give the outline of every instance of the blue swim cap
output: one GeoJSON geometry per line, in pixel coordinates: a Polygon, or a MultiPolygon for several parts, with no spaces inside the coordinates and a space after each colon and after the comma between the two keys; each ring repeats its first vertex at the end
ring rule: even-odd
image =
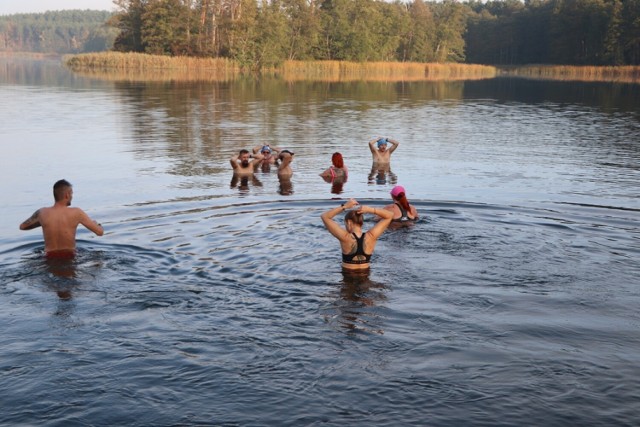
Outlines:
{"type": "Polygon", "coordinates": [[[266,152],[267,153],[271,153],[271,151],[270,147],[269,147],[265,145],[265,146],[262,147],[261,152],[262,153],[266,152]]]}
{"type": "Polygon", "coordinates": [[[387,145],[387,138],[379,138],[377,142],[377,146],[380,147],[382,145],[387,145]]]}

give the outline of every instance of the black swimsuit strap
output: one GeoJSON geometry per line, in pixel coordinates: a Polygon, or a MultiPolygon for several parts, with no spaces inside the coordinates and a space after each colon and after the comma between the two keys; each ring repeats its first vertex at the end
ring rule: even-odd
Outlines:
{"type": "Polygon", "coordinates": [[[355,239],[357,244],[356,251],[352,254],[342,254],[343,262],[354,264],[359,264],[368,263],[370,259],[371,255],[365,253],[364,246],[364,240],[365,232],[358,238],[355,233],[351,233],[355,239]],[[364,260],[356,261],[352,260],[357,256],[364,256],[365,258],[364,260]]]}
{"type": "Polygon", "coordinates": [[[395,205],[400,209],[401,213],[401,217],[393,220],[394,221],[405,221],[412,220],[415,218],[410,218],[408,214],[408,211],[403,208],[399,203],[395,202],[395,205]]]}

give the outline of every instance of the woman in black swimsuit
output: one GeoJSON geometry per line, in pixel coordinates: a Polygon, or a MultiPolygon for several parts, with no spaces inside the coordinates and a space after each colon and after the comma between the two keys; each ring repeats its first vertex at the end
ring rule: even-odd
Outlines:
{"type": "Polygon", "coordinates": [[[342,252],[342,265],[343,269],[352,271],[365,269],[369,268],[371,254],[372,254],[378,238],[390,224],[393,216],[391,212],[384,209],[378,209],[358,204],[357,200],[351,199],[349,201],[322,214],[321,218],[325,226],[330,233],[340,241],[342,252]],[[368,213],[380,216],[381,219],[376,225],[366,232],[362,231],[363,219],[363,214],[368,213]],[[336,222],[333,219],[336,215],[347,210],[349,210],[345,216],[345,228],[343,228],[336,222]]]}
{"type": "Polygon", "coordinates": [[[410,205],[410,204],[406,197],[405,190],[402,186],[396,185],[391,191],[391,195],[394,203],[384,207],[384,209],[393,213],[393,222],[398,222],[403,223],[413,221],[418,219],[418,213],[414,206],[410,205]]]}

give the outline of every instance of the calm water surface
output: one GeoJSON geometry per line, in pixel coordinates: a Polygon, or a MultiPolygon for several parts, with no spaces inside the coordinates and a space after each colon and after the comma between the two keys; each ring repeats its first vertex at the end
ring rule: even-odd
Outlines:
{"type": "Polygon", "coordinates": [[[634,426],[640,418],[640,255],[640,90],[639,86],[498,79],[472,82],[368,83],[289,83],[273,80],[216,83],[134,82],[91,79],[69,73],[56,62],[4,59],[0,59],[0,174],[5,195],[0,233],[0,425],[339,425],[634,426]],[[368,277],[348,277],[340,272],[338,243],[324,229],[318,215],[350,197],[375,206],[384,206],[395,183],[404,185],[423,218],[411,228],[390,230],[380,238],[368,277]],[[71,264],[46,264],[40,231],[20,232],[17,225],[37,208],[52,204],[51,185],[62,177],[74,183],[74,202],[103,224],[108,232],[100,238],[79,230],[79,257],[71,264]],[[237,150],[267,142],[296,152],[291,182],[280,182],[273,171],[262,171],[246,182],[233,180],[228,160],[237,150]],[[373,169],[366,141],[381,134],[401,141],[388,171],[373,169]],[[335,150],[343,153],[351,175],[343,186],[326,183],[319,176],[335,150]]]}

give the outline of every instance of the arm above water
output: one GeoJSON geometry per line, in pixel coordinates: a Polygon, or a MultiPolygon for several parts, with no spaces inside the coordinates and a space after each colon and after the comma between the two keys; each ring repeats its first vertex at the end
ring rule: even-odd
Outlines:
{"type": "Polygon", "coordinates": [[[291,154],[287,153],[283,153],[281,154],[280,155],[281,163],[278,168],[278,170],[281,170],[285,168],[291,163],[293,158],[291,154]]]}
{"type": "Polygon", "coordinates": [[[229,161],[233,169],[236,170],[238,167],[238,159],[239,155],[235,154],[237,155],[232,156],[229,161]]]}
{"type": "Polygon", "coordinates": [[[388,150],[390,154],[394,152],[398,147],[399,146],[399,142],[393,139],[389,138],[387,138],[387,140],[392,146],[392,147],[388,149],[388,150]]]}
{"type": "Polygon", "coordinates": [[[20,230],[30,230],[41,226],[40,222],[39,217],[40,210],[36,210],[32,215],[31,217],[24,221],[19,226],[20,230]]]}
{"type": "Polygon", "coordinates": [[[381,218],[374,227],[367,232],[376,240],[387,228],[390,224],[392,220],[393,216],[392,212],[386,209],[380,208],[373,208],[369,206],[362,206],[361,211],[363,213],[370,213],[378,216],[381,218]]]}
{"type": "Polygon", "coordinates": [[[91,219],[82,209],[77,208],[79,217],[79,223],[91,231],[96,235],[101,236],[104,234],[104,230],[101,224],[96,221],[91,219]]]}
{"type": "Polygon", "coordinates": [[[369,147],[371,152],[375,154],[377,150],[376,143],[380,137],[376,137],[374,138],[368,142],[369,147]]]}
{"type": "Polygon", "coordinates": [[[322,221],[329,232],[340,241],[344,241],[348,238],[349,234],[346,229],[342,228],[338,223],[333,220],[334,217],[348,209],[352,208],[358,205],[358,202],[354,199],[350,199],[349,201],[328,211],[324,212],[321,216],[322,221]]]}

